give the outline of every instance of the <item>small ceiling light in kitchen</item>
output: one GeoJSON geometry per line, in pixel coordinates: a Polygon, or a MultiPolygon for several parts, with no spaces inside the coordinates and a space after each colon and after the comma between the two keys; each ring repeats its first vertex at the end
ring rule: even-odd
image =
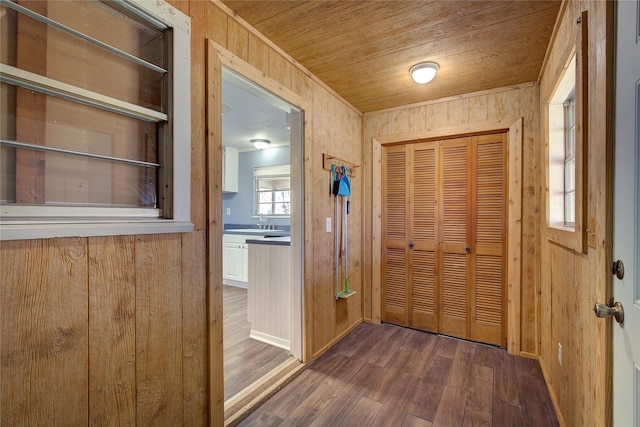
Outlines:
{"type": "Polygon", "coordinates": [[[270,141],[266,139],[251,139],[250,141],[256,149],[262,150],[268,147],[270,143],[270,141]]]}
{"type": "Polygon", "coordinates": [[[439,64],[432,62],[425,62],[414,65],[409,69],[410,73],[414,81],[419,84],[425,84],[430,82],[434,78],[436,74],[439,69],[439,64]]]}

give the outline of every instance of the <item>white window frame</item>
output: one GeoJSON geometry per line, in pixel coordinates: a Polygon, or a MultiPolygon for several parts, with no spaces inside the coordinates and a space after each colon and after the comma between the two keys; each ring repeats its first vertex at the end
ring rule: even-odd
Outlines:
{"type": "MultiPolygon", "coordinates": [[[[263,166],[254,168],[253,200],[253,217],[256,218],[264,216],[258,213],[258,207],[260,204],[258,194],[258,182],[260,178],[281,177],[287,177],[291,179],[290,167],[289,163],[284,165],[263,166]]],[[[264,218],[290,218],[290,214],[265,214],[264,218]]],[[[288,191],[290,196],[289,206],[291,212],[291,187],[288,191]]],[[[272,201],[272,205],[277,202],[272,201]]],[[[280,192],[285,190],[276,190],[280,192]]],[[[275,193],[275,190],[270,193],[275,193]]]]}
{"type": "Polygon", "coordinates": [[[564,226],[568,228],[575,229],[575,223],[576,205],[575,201],[576,185],[576,136],[575,103],[575,89],[564,102],[565,137],[564,138],[564,226]],[[567,179],[569,175],[572,179],[567,179]]]}
{"type": "Polygon", "coordinates": [[[43,77],[6,65],[0,65],[0,74],[13,79],[32,79],[43,88],[51,87],[55,92],[65,91],[74,99],[86,99],[88,103],[101,104],[105,110],[111,104],[120,111],[130,109],[134,115],[148,115],[150,120],[170,120],[166,125],[172,141],[171,147],[163,154],[169,166],[160,181],[172,181],[171,199],[165,206],[161,218],[157,209],[42,206],[31,206],[6,204],[0,206],[0,240],[13,240],[78,236],[82,237],[97,236],[188,232],[193,230],[193,225],[190,221],[191,138],[190,49],[190,18],[174,7],[164,1],[120,0],[119,4],[142,19],[159,28],[170,28],[172,32],[171,44],[172,48],[171,63],[167,65],[173,74],[169,87],[166,114],[154,111],[43,77]]]}
{"type": "MultiPolygon", "coordinates": [[[[567,222],[565,217],[567,209],[566,202],[566,158],[565,149],[568,130],[566,120],[565,101],[575,92],[576,84],[576,56],[574,53],[567,68],[560,79],[560,83],[553,95],[548,107],[549,117],[549,226],[573,231],[575,227],[575,222],[567,222]]],[[[575,211],[575,199],[573,210],[575,211]]]]}
{"type": "MultiPolygon", "coordinates": [[[[554,85],[541,87],[542,120],[545,156],[545,194],[546,226],[545,231],[546,239],[556,244],[579,253],[587,253],[587,186],[586,149],[588,145],[588,111],[589,107],[588,90],[588,48],[587,13],[585,10],[576,21],[575,37],[573,46],[569,45],[563,69],[557,69],[550,78],[554,85]],[[566,129],[564,103],[570,96],[574,89],[575,103],[574,116],[575,122],[574,173],[575,187],[573,201],[575,216],[575,221],[567,220],[565,205],[567,198],[565,170],[566,166],[565,145],[566,129]]],[[[589,230],[589,236],[593,236],[595,231],[589,230]]]]}

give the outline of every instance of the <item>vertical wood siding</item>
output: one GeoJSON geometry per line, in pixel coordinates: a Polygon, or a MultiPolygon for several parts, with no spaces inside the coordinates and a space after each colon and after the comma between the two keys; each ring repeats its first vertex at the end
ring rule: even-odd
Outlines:
{"type": "Polygon", "coordinates": [[[206,344],[204,312],[206,293],[201,255],[198,265],[188,265],[196,250],[204,252],[204,230],[182,235],[125,236],[2,242],[1,249],[0,311],[2,315],[2,357],[0,410],[3,425],[55,424],[60,425],[128,425],[137,423],[145,425],[203,425],[207,419],[203,396],[206,391],[206,344]]]}
{"type": "MultiPolygon", "coordinates": [[[[611,279],[610,268],[612,245],[612,147],[611,106],[612,86],[611,78],[613,3],[594,0],[568,1],[552,41],[540,82],[541,109],[546,108],[544,103],[549,97],[575,39],[576,21],[583,10],[588,12],[588,63],[586,69],[589,85],[587,130],[588,138],[585,149],[588,156],[584,194],[587,200],[587,219],[594,219],[597,245],[589,248],[584,255],[547,241],[545,218],[546,207],[544,197],[541,212],[541,308],[541,337],[540,362],[561,417],[567,425],[611,425],[611,386],[609,382],[611,373],[611,323],[595,317],[591,309],[596,302],[608,302],[611,295],[611,279]],[[563,362],[559,364],[557,355],[558,343],[563,346],[563,362]]],[[[539,179],[541,183],[545,182],[544,171],[541,167],[539,179]]],[[[542,157],[545,146],[540,146],[542,157]]]]}
{"type": "MultiPolygon", "coordinates": [[[[364,190],[365,212],[372,212],[374,208],[371,202],[373,192],[379,192],[379,178],[371,174],[372,138],[421,131],[443,129],[523,116],[522,177],[522,259],[520,349],[523,354],[537,355],[537,338],[539,333],[537,312],[540,287],[540,225],[539,221],[541,189],[539,180],[540,154],[538,143],[539,102],[538,86],[532,83],[428,102],[404,107],[364,114],[364,130],[365,186],[364,190]]],[[[363,318],[378,321],[375,307],[380,307],[380,290],[372,284],[381,267],[372,252],[367,250],[363,254],[366,285],[363,318]]],[[[370,216],[364,223],[363,234],[376,237],[376,231],[371,228],[370,216]]]]}
{"type": "MultiPolygon", "coordinates": [[[[221,425],[223,412],[222,375],[216,374],[209,383],[209,372],[222,372],[222,361],[209,353],[221,351],[222,336],[208,336],[207,324],[221,313],[207,313],[208,286],[214,288],[222,278],[222,271],[210,271],[211,283],[207,284],[208,257],[214,261],[209,265],[218,266],[219,247],[207,247],[207,232],[221,241],[221,222],[207,222],[207,173],[217,173],[213,166],[207,172],[205,74],[207,38],[213,41],[302,97],[306,106],[304,154],[305,174],[305,258],[304,265],[306,348],[307,357],[319,354],[360,321],[363,294],[361,253],[362,247],[363,183],[360,175],[352,181],[351,213],[349,217],[349,286],[358,293],[354,297],[336,302],[333,295],[332,260],[332,234],[324,233],[324,222],[333,212],[328,190],[329,172],[322,168],[322,153],[329,153],[355,164],[362,165],[362,116],[296,65],[218,2],[170,0],[171,4],[191,17],[192,105],[191,158],[191,218],[196,231],[184,234],[55,239],[0,242],[0,425],[50,424],[63,425],[200,425],[221,425]]],[[[214,301],[211,307],[221,307],[221,301],[214,301]]]]}

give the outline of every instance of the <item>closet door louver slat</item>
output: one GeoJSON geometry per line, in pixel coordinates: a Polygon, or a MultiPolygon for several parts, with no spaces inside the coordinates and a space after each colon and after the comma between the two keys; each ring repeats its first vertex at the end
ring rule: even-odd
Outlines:
{"type": "Polygon", "coordinates": [[[383,178],[384,211],[383,224],[384,235],[383,270],[383,289],[384,303],[382,315],[384,321],[397,324],[406,325],[409,317],[407,283],[407,270],[408,256],[405,243],[407,232],[407,201],[406,188],[407,180],[406,153],[404,147],[392,147],[385,151],[383,162],[383,168],[386,172],[383,178]]]}
{"type": "Polygon", "coordinates": [[[436,165],[436,143],[432,142],[413,144],[409,149],[410,161],[413,165],[412,181],[409,190],[412,195],[410,200],[412,237],[409,237],[409,243],[414,245],[411,252],[411,285],[410,326],[419,329],[434,332],[438,331],[438,319],[436,259],[435,255],[437,246],[436,213],[437,206],[436,165]]]}

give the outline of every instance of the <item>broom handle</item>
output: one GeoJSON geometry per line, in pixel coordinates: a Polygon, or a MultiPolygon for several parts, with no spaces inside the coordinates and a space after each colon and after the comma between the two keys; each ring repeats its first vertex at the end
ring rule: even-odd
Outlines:
{"type": "Polygon", "coordinates": [[[335,278],[334,282],[335,292],[335,297],[338,301],[339,285],[340,280],[339,275],[339,259],[338,261],[339,253],[339,236],[337,224],[338,216],[338,211],[337,196],[334,196],[334,237],[335,247],[334,256],[335,278]]]}
{"type": "Polygon", "coordinates": [[[343,200],[344,205],[343,210],[344,208],[344,219],[343,217],[344,225],[344,248],[345,270],[345,292],[348,292],[348,224],[347,220],[348,212],[348,199],[345,197],[343,200]]]}

